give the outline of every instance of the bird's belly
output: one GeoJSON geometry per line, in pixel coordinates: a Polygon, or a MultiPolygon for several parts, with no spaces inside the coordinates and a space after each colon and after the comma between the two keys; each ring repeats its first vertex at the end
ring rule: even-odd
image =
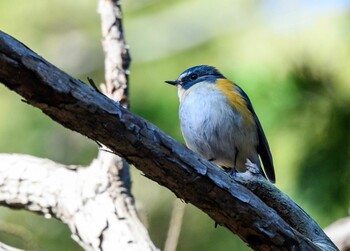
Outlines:
{"type": "Polygon", "coordinates": [[[190,93],[182,99],[179,113],[182,132],[188,147],[192,150],[198,153],[207,159],[211,159],[217,164],[228,167],[233,167],[235,160],[237,151],[244,152],[252,151],[249,147],[257,145],[257,140],[256,129],[254,130],[253,126],[245,124],[242,116],[229,105],[226,98],[217,89],[208,89],[202,90],[198,90],[194,93],[190,93]]]}
{"type": "Polygon", "coordinates": [[[241,115],[230,106],[225,97],[218,91],[214,89],[210,90],[196,90],[196,92],[187,94],[183,99],[180,106],[180,117],[181,129],[187,145],[190,149],[200,154],[207,159],[213,159],[217,164],[233,168],[237,151],[246,152],[251,150],[246,147],[256,146],[257,142],[256,130],[254,131],[252,125],[246,125],[241,115]]]}

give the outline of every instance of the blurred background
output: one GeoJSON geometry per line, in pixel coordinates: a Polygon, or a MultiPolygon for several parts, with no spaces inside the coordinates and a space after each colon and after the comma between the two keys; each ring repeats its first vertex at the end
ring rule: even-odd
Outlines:
{"type": "MultiPolygon", "coordinates": [[[[124,13],[124,26],[132,57],[130,81],[131,110],[154,124],[181,142],[183,141],[179,128],[177,91],[174,87],[164,84],[164,80],[173,80],[186,68],[200,64],[214,65],[227,77],[239,84],[249,95],[266,133],[274,158],[277,175],[276,186],[286,193],[303,208],[323,227],[349,214],[350,192],[350,0],[259,1],[255,0],[141,0],[137,1],[123,0],[122,4],[124,13]]],[[[31,1],[1,0],[0,5],[0,29],[16,38],[49,61],[73,76],[86,82],[87,75],[98,83],[104,81],[99,16],[96,11],[98,1],[40,0],[31,1]]],[[[85,137],[69,131],[51,120],[37,109],[23,103],[19,96],[0,85],[0,152],[29,154],[68,164],[86,165],[96,156],[97,146],[85,137]]],[[[82,250],[71,238],[68,228],[58,221],[23,211],[14,211],[0,206],[0,241],[30,250],[82,250]]],[[[141,214],[145,220],[153,240],[159,248],[163,249],[175,196],[166,189],[143,177],[138,170],[132,167],[133,191],[141,214]]],[[[206,214],[187,204],[178,247],[178,251],[197,250],[249,250],[241,240],[222,227],[214,228],[214,223],[206,214]]]]}

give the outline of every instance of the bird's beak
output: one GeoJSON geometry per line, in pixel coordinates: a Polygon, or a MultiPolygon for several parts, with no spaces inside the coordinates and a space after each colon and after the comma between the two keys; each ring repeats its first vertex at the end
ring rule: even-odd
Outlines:
{"type": "Polygon", "coordinates": [[[166,81],[164,82],[175,86],[179,84],[180,83],[176,80],[174,81],[166,81]]]}

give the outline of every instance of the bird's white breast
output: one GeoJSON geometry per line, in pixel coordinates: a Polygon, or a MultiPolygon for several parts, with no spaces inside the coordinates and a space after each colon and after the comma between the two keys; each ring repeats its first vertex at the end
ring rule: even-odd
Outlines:
{"type": "Polygon", "coordinates": [[[230,106],[225,96],[216,88],[214,84],[206,82],[198,83],[186,90],[179,86],[178,94],[180,101],[179,115],[180,119],[181,129],[187,145],[190,149],[200,154],[208,159],[216,159],[216,164],[227,166],[232,166],[235,158],[235,149],[239,146],[241,150],[245,145],[255,145],[256,137],[255,132],[244,127],[242,116],[230,106]]]}

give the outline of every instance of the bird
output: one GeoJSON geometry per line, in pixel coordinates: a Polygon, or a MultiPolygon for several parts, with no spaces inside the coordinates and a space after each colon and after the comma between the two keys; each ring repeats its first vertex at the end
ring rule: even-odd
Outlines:
{"type": "Polygon", "coordinates": [[[268,142],[260,122],[246,93],[236,84],[228,79],[218,70],[215,67],[207,65],[199,65],[190,68],[181,73],[176,80],[167,80],[166,83],[176,86],[178,90],[179,106],[179,117],[181,130],[186,144],[189,149],[226,170],[236,172],[245,172],[247,169],[247,159],[258,167],[261,174],[271,182],[275,184],[275,171],[272,156],[268,142]],[[262,169],[260,158],[264,166],[265,174],[262,169]]]}

